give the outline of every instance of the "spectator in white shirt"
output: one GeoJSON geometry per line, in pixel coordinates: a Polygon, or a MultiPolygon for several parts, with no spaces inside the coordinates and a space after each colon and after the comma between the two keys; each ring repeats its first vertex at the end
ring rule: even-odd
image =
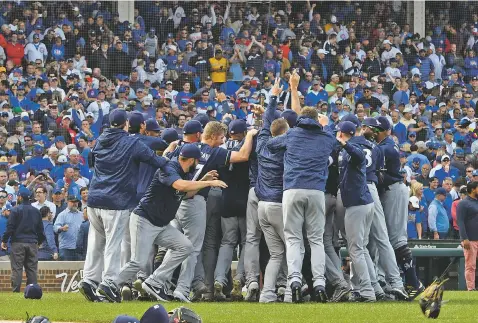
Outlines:
{"type": "Polygon", "coordinates": [[[32,206],[40,210],[43,206],[47,206],[53,214],[56,214],[56,208],[55,204],[47,200],[47,192],[46,188],[42,186],[38,186],[35,190],[35,196],[36,202],[32,203],[32,206]]]}
{"type": "Polygon", "coordinates": [[[48,52],[46,47],[45,44],[41,43],[39,35],[35,34],[33,36],[33,43],[29,43],[26,45],[24,50],[24,54],[26,58],[29,62],[33,62],[37,60],[37,59],[41,59],[43,64],[44,63],[45,63],[47,58],[48,52]]]}

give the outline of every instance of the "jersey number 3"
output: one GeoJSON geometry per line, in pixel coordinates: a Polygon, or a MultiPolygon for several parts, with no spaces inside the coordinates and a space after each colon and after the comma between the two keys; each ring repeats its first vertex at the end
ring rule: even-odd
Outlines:
{"type": "Polygon", "coordinates": [[[371,150],[367,149],[364,149],[366,161],[366,167],[370,167],[372,164],[372,154],[371,150]]]}

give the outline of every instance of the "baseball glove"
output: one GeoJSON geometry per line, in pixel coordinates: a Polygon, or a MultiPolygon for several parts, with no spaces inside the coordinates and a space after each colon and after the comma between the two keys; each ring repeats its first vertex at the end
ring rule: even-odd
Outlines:
{"type": "Polygon", "coordinates": [[[36,316],[30,317],[28,313],[27,312],[27,316],[26,323],[50,323],[50,321],[47,317],[41,316],[36,316]]]}
{"type": "Polygon", "coordinates": [[[202,323],[202,321],[199,315],[198,315],[193,311],[192,310],[185,307],[180,307],[175,309],[174,309],[168,313],[169,315],[169,322],[172,323],[202,323]]]}
{"type": "Polygon", "coordinates": [[[437,279],[428,287],[424,291],[419,302],[422,311],[424,315],[428,318],[436,319],[439,315],[442,303],[443,294],[444,290],[444,283],[449,279],[437,279]]]}

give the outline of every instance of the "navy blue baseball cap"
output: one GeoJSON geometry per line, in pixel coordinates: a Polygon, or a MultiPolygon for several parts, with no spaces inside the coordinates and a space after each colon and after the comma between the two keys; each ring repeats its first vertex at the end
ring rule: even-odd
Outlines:
{"type": "Polygon", "coordinates": [[[27,199],[31,197],[31,191],[24,186],[21,186],[18,191],[17,195],[22,196],[20,197],[25,198],[27,199]]]}
{"type": "Polygon", "coordinates": [[[280,115],[280,117],[284,118],[287,122],[290,128],[292,128],[296,126],[298,117],[297,113],[295,111],[291,110],[287,109],[289,110],[284,110],[280,115]]]}
{"type": "Polygon", "coordinates": [[[167,310],[161,304],[157,304],[152,306],[147,310],[146,311],[141,318],[140,323],[169,323],[169,316],[167,310]]]}
{"type": "Polygon", "coordinates": [[[171,128],[168,128],[164,130],[161,135],[161,138],[169,144],[170,143],[179,139],[179,136],[176,130],[171,128]]]}
{"type": "Polygon", "coordinates": [[[353,123],[356,127],[360,127],[361,126],[361,122],[359,120],[355,115],[351,114],[347,114],[340,120],[343,121],[349,121],[353,123]]]}
{"type": "Polygon", "coordinates": [[[208,116],[206,114],[202,114],[201,112],[201,114],[197,114],[193,119],[199,121],[201,123],[202,127],[205,127],[208,122],[210,121],[208,116]]]}
{"type": "Polygon", "coordinates": [[[200,159],[201,157],[201,151],[197,145],[193,144],[185,144],[181,149],[180,156],[185,158],[189,158],[200,159]]]}
{"type": "Polygon", "coordinates": [[[441,187],[439,189],[438,187],[435,191],[435,196],[438,195],[442,195],[446,196],[447,194],[447,193],[446,189],[445,189],[441,187]]]}
{"type": "Polygon", "coordinates": [[[379,116],[378,118],[377,116],[377,120],[380,124],[381,125],[377,126],[379,128],[383,130],[381,131],[387,131],[391,129],[391,126],[389,121],[386,117],[382,116],[379,116]]]}
{"type": "Polygon", "coordinates": [[[345,133],[353,136],[354,134],[355,136],[356,126],[353,122],[349,121],[343,121],[338,124],[338,130],[343,133],[345,133]]]}
{"type": "Polygon", "coordinates": [[[42,297],[42,288],[37,284],[30,284],[28,285],[27,285],[24,291],[24,297],[27,299],[41,299],[42,297]]]}
{"type": "Polygon", "coordinates": [[[234,134],[243,133],[247,131],[247,125],[245,121],[246,120],[238,119],[237,120],[233,120],[229,125],[229,132],[230,134],[234,134]]]}
{"type": "Polygon", "coordinates": [[[200,132],[201,134],[203,131],[203,127],[200,121],[196,120],[191,120],[187,122],[186,123],[183,128],[183,133],[186,134],[192,134],[200,132]]]}
{"type": "Polygon", "coordinates": [[[416,132],[413,132],[413,131],[409,133],[408,136],[415,136],[416,138],[416,132]]]}
{"type": "Polygon", "coordinates": [[[128,119],[131,127],[137,127],[144,123],[145,123],[144,117],[142,113],[136,111],[131,113],[130,114],[128,119]]]}
{"type": "Polygon", "coordinates": [[[122,125],[125,124],[128,119],[128,115],[126,111],[121,109],[116,109],[109,113],[109,121],[111,126],[117,127],[122,125]]]}
{"type": "Polygon", "coordinates": [[[379,128],[381,124],[380,123],[378,120],[372,117],[368,117],[363,120],[362,125],[365,126],[373,128],[379,128]]]}
{"type": "Polygon", "coordinates": [[[146,130],[149,131],[160,131],[161,129],[161,128],[158,123],[155,119],[149,118],[151,119],[146,120],[146,130]]]}
{"type": "Polygon", "coordinates": [[[113,321],[113,323],[139,323],[140,321],[140,320],[134,317],[125,315],[118,315],[113,321]]]}

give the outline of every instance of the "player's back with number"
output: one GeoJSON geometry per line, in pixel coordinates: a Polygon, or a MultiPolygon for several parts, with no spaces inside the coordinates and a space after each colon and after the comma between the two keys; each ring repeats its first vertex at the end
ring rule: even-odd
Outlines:
{"type": "Polygon", "coordinates": [[[379,147],[383,154],[385,160],[384,164],[385,170],[383,178],[383,183],[380,184],[384,189],[391,185],[402,180],[402,176],[400,174],[400,164],[399,149],[391,137],[388,137],[379,143],[379,147]]]}

